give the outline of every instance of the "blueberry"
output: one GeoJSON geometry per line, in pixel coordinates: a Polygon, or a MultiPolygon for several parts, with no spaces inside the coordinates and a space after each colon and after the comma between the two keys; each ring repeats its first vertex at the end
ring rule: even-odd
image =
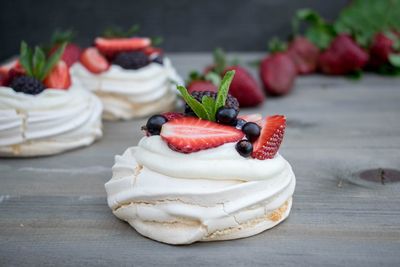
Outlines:
{"type": "Polygon", "coordinates": [[[228,108],[222,107],[218,109],[216,113],[216,121],[219,123],[229,125],[236,125],[237,119],[237,115],[238,115],[237,111],[233,108],[228,108]]]}
{"type": "Polygon", "coordinates": [[[236,128],[238,129],[242,129],[242,128],[247,122],[245,120],[241,119],[237,119],[236,128]]]}
{"type": "Polygon", "coordinates": [[[256,141],[257,139],[260,135],[261,130],[260,126],[253,122],[247,122],[244,126],[243,124],[242,130],[246,136],[247,139],[252,142],[256,141]]]}
{"type": "Polygon", "coordinates": [[[146,129],[150,134],[151,135],[159,135],[161,131],[162,125],[166,123],[168,121],[167,118],[161,115],[152,115],[148,120],[146,124],[146,129]]]}
{"type": "Polygon", "coordinates": [[[249,157],[253,151],[253,146],[251,142],[247,140],[240,140],[236,145],[236,149],[241,156],[245,157],[249,157]]]}
{"type": "Polygon", "coordinates": [[[163,57],[161,55],[157,55],[153,60],[152,58],[152,62],[159,63],[157,64],[163,65],[163,57]]]}

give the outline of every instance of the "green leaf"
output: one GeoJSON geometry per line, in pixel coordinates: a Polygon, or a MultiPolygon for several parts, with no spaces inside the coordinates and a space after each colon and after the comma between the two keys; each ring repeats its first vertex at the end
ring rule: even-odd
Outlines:
{"type": "Polygon", "coordinates": [[[215,102],[215,106],[214,110],[216,111],[221,107],[225,106],[226,101],[229,89],[229,87],[233,79],[235,74],[235,70],[229,70],[231,71],[227,71],[222,80],[219,88],[218,91],[217,97],[215,102]]]}
{"type": "Polygon", "coordinates": [[[46,62],[46,58],[45,54],[41,48],[37,46],[36,45],[34,52],[32,61],[33,71],[33,76],[36,77],[41,77],[44,66],[46,62]]]}
{"type": "Polygon", "coordinates": [[[185,101],[197,116],[202,119],[208,120],[212,120],[212,118],[211,114],[208,113],[205,107],[188,93],[187,89],[183,86],[177,86],[178,91],[180,92],[182,96],[185,101]]]}
{"type": "Polygon", "coordinates": [[[159,36],[156,36],[151,38],[151,42],[152,46],[158,46],[162,44],[164,40],[163,37],[159,36]]]}
{"type": "Polygon", "coordinates": [[[53,46],[57,44],[61,44],[65,42],[72,42],[76,35],[76,32],[73,30],[72,29],[64,30],[57,29],[53,34],[51,38],[51,46],[53,46]]]}
{"type": "Polygon", "coordinates": [[[59,46],[55,52],[49,57],[46,63],[43,67],[42,71],[40,72],[40,76],[36,77],[41,81],[44,80],[48,74],[56,64],[57,64],[61,57],[64,51],[67,44],[68,43],[63,43],[63,44],[59,46]]]}
{"type": "Polygon", "coordinates": [[[287,49],[287,43],[283,41],[276,37],[273,37],[268,43],[268,50],[272,53],[274,53],[284,51],[287,49]]]}
{"type": "Polygon", "coordinates": [[[208,96],[203,96],[202,101],[202,103],[204,107],[210,115],[210,119],[211,121],[215,121],[215,111],[216,113],[215,106],[215,100],[212,98],[208,96]]]}
{"type": "Polygon", "coordinates": [[[131,37],[138,33],[140,29],[140,25],[136,24],[134,25],[132,25],[128,30],[124,30],[114,25],[109,26],[103,31],[102,36],[102,37],[109,38],[124,38],[131,37]]]}
{"type": "Polygon", "coordinates": [[[213,53],[214,61],[214,69],[218,74],[222,74],[227,65],[226,61],[226,57],[224,51],[220,48],[216,48],[213,53]]]}
{"type": "Polygon", "coordinates": [[[221,82],[221,76],[216,73],[212,71],[211,71],[207,73],[204,78],[205,78],[205,80],[212,82],[214,85],[219,86],[221,82]]]}
{"type": "Polygon", "coordinates": [[[389,55],[389,60],[390,64],[394,66],[395,67],[400,67],[400,54],[393,54],[393,53],[389,55]]]}
{"type": "Polygon", "coordinates": [[[349,73],[345,76],[348,76],[346,77],[352,80],[360,80],[362,78],[363,74],[362,70],[356,70],[354,71],[353,71],[349,73]]]}
{"type": "Polygon", "coordinates": [[[30,48],[28,46],[25,41],[22,41],[21,44],[19,61],[22,66],[26,72],[28,76],[33,76],[32,59],[32,52],[30,48]]]}

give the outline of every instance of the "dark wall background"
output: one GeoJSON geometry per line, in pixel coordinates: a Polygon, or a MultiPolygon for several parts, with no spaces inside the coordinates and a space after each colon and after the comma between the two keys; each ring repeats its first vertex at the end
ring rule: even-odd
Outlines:
{"type": "Polygon", "coordinates": [[[151,36],[160,35],[164,37],[163,47],[168,51],[210,51],[219,45],[229,51],[256,51],[265,50],[267,41],[272,36],[286,37],[290,32],[290,19],[298,8],[309,7],[317,10],[325,17],[331,19],[335,18],[342,7],[346,5],[348,0],[323,1],[319,0],[235,0],[228,1],[208,0],[193,1],[187,0],[173,0],[169,1],[155,0],[108,0],[95,1],[83,0],[65,1],[53,0],[13,0],[5,1],[1,0],[0,5],[0,61],[18,53],[20,40],[24,39],[31,44],[47,42],[55,28],[65,29],[72,27],[79,33],[77,41],[82,45],[88,45],[96,35],[102,32],[104,28],[110,25],[118,25],[126,27],[136,23],[141,24],[141,34],[151,36]]]}

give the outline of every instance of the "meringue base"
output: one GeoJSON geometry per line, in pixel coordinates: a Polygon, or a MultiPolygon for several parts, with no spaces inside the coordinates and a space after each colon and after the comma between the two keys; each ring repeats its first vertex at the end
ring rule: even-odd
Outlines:
{"type": "MultiPolygon", "coordinates": [[[[133,215],[132,209],[136,210],[136,205],[143,205],[144,203],[132,203],[121,206],[113,212],[118,218],[130,218],[125,220],[139,233],[144,236],[163,243],[176,245],[189,244],[198,241],[202,242],[209,241],[217,241],[237,239],[256,235],[277,225],[286,219],[289,215],[292,204],[292,196],[278,208],[271,211],[267,211],[264,215],[241,223],[234,227],[230,227],[212,232],[209,232],[206,226],[199,221],[183,219],[179,221],[169,222],[144,221],[133,215]]],[[[267,210],[268,203],[264,208],[267,210]]],[[[248,209],[243,212],[251,211],[248,209]]]]}

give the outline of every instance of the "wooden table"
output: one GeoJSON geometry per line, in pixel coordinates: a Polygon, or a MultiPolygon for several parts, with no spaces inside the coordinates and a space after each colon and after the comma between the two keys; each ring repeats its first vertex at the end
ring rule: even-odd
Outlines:
{"type": "MultiPolygon", "coordinates": [[[[400,183],[374,183],[360,179],[358,173],[363,170],[381,168],[400,169],[400,79],[368,75],[359,81],[319,76],[311,76],[298,79],[292,94],[283,98],[269,99],[261,108],[244,110],[244,113],[260,112],[264,114],[285,113],[289,119],[287,132],[281,152],[292,165],[297,178],[293,209],[289,218],[279,226],[253,237],[234,241],[199,243],[188,246],[172,246],[159,243],[140,236],[127,224],[114,217],[107,205],[104,183],[109,180],[115,155],[121,153],[128,147],[136,144],[141,137],[140,126],[146,123],[144,119],[134,121],[105,123],[103,139],[90,147],[55,156],[30,159],[0,159],[0,266],[77,265],[194,266],[322,266],[400,266],[400,183]]],[[[171,58],[184,78],[191,69],[201,69],[212,60],[209,54],[172,54],[171,58]]],[[[237,54],[242,63],[252,61],[262,54],[237,54]]]]}

